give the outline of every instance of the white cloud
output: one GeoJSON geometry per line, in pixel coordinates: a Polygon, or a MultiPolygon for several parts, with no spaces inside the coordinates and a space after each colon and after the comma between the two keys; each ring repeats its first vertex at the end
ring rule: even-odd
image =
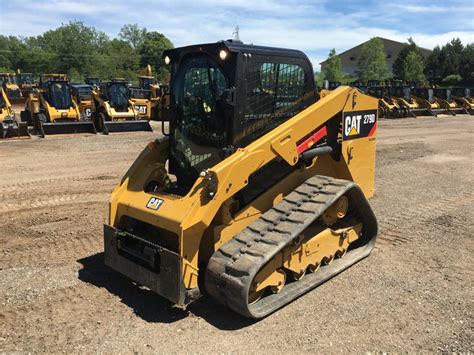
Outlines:
{"type": "Polygon", "coordinates": [[[423,5],[414,1],[405,1],[389,4],[382,2],[369,5],[361,2],[329,2],[325,0],[260,0],[256,1],[238,0],[164,0],[160,1],[146,0],[129,1],[121,0],[84,0],[80,1],[66,0],[41,1],[19,0],[12,2],[0,1],[0,33],[5,34],[36,35],[70,20],[77,19],[115,37],[124,23],[137,23],[141,26],[164,33],[177,46],[214,41],[230,38],[235,25],[240,25],[240,36],[243,41],[257,44],[300,49],[307,53],[315,67],[319,69],[318,63],[325,59],[330,49],[335,48],[339,53],[376,36],[405,42],[411,36],[418,45],[427,48],[445,44],[454,37],[459,37],[463,43],[474,42],[474,7],[471,0],[455,2],[455,14],[443,0],[433,0],[423,5]],[[8,17],[2,7],[9,6],[8,17]]]}
{"type": "Polygon", "coordinates": [[[127,11],[126,7],[123,5],[111,3],[104,6],[104,3],[99,1],[91,1],[89,0],[80,2],[76,1],[60,0],[53,0],[55,1],[43,2],[32,2],[30,6],[32,10],[50,13],[77,15],[75,16],[84,15],[94,15],[107,13],[112,14],[121,11],[127,11]]]}
{"type": "Polygon", "coordinates": [[[388,4],[389,8],[397,9],[400,11],[418,14],[422,13],[426,14],[435,13],[443,13],[452,15],[454,18],[458,14],[464,12],[473,12],[474,7],[474,3],[471,1],[466,2],[462,2],[458,4],[454,2],[444,2],[442,6],[432,4],[434,3],[422,5],[406,3],[396,3],[388,4]]]}

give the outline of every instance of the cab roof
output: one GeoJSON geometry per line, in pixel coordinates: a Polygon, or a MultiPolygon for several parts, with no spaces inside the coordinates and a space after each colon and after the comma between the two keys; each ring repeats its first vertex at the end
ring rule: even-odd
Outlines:
{"type": "Polygon", "coordinates": [[[216,43],[212,43],[200,44],[176,48],[164,51],[163,56],[169,56],[172,61],[181,59],[184,56],[190,53],[196,53],[203,52],[212,55],[218,55],[220,50],[225,49],[233,53],[243,53],[259,55],[274,56],[281,57],[302,58],[311,63],[308,58],[303,52],[299,50],[262,46],[250,44],[244,44],[243,42],[234,40],[227,40],[223,41],[220,41],[216,43]]]}

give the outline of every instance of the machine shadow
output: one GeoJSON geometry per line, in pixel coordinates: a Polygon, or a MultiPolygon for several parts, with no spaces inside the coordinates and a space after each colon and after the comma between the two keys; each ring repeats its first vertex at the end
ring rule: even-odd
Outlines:
{"type": "Polygon", "coordinates": [[[172,323],[185,318],[191,314],[195,316],[200,317],[215,327],[221,330],[234,330],[246,327],[255,323],[255,320],[247,319],[214,302],[208,297],[205,296],[194,302],[185,310],[173,307],[172,303],[168,301],[151,291],[134,283],[129,279],[117,272],[111,269],[104,264],[104,254],[102,252],[77,260],[83,267],[78,274],[78,278],[82,281],[100,288],[104,288],[111,293],[119,297],[122,303],[133,309],[134,313],[145,321],[153,323],[172,323]]]}

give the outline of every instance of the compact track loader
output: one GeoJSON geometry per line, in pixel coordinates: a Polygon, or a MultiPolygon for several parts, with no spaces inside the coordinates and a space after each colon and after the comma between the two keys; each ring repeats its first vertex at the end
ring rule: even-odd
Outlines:
{"type": "Polygon", "coordinates": [[[402,118],[407,117],[407,110],[400,106],[396,99],[390,95],[389,87],[385,86],[373,86],[368,88],[368,94],[379,99],[379,111],[380,117],[389,118],[402,118]]]}
{"type": "Polygon", "coordinates": [[[161,121],[160,115],[162,106],[161,101],[166,91],[167,87],[158,83],[157,79],[153,75],[151,66],[147,65],[142,72],[143,75],[139,76],[138,87],[130,87],[131,99],[140,117],[144,119],[161,121]]]}
{"type": "Polygon", "coordinates": [[[73,99],[78,105],[82,121],[83,120],[91,120],[92,113],[93,107],[92,96],[92,92],[93,86],[86,84],[73,84],[71,88],[72,92],[73,99]]]}
{"type": "Polygon", "coordinates": [[[452,97],[453,99],[458,105],[464,107],[472,116],[474,113],[474,98],[471,97],[471,91],[473,91],[469,88],[456,87],[452,89],[452,97]]]}
{"type": "Polygon", "coordinates": [[[397,101],[398,105],[405,110],[406,117],[414,117],[421,116],[426,114],[426,109],[420,107],[417,101],[411,97],[411,88],[408,86],[394,86],[389,89],[391,95],[393,99],[397,101]]]}
{"type": "Polygon", "coordinates": [[[377,233],[377,221],[367,200],[374,192],[374,177],[378,100],[348,86],[340,86],[317,102],[312,66],[308,58],[300,51],[248,45],[235,41],[225,41],[217,43],[197,45],[165,51],[165,61],[171,64],[170,134],[148,144],[113,191],[110,203],[109,222],[104,227],[105,263],[136,282],[149,288],[179,306],[184,307],[205,292],[218,302],[247,317],[262,318],[283,306],[369,255],[374,245],[377,233]]]}
{"type": "Polygon", "coordinates": [[[33,126],[36,133],[43,137],[54,134],[97,133],[92,121],[82,120],[78,106],[72,96],[71,89],[71,85],[62,74],[50,74],[43,77],[39,89],[35,90],[29,94],[26,103],[25,110],[21,112],[21,120],[33,126]]]}
{"type": "Polygon", "coordinates": [[[139,76],[139,83],[138,87],[130,87],[130,98],[141,119],[151,120],[159,102],[160,95],[158,94],[159,88],[154,77],[150,76],[139,76]]]}
{"type": "Polygon", "coordinates": [[[17,83],[16,76],[14,73],[0,73],[0,86],[2,86],[11,103],[21,103],[24,99],[21,90],[17,83]]]}
{"type": "Polygon", "coordinates": [[[435,117],[439,114],[445,114],[452,115],[447,109],[442,107],[439,101],[437,101],[434,95],[434,92],[432,88],[414,88],[412,91],[412,97],[411,95],[412,100],[416,101],[420,108],[425,110],[425,114],[428,115],[435,116],[435,117]]]}
{"type": "Polygon", "coordinates": [[[105,134],[118,132],[141,131],[153,131],[148,120],[140,119],[139,115],[133,103],[130,99],[130,90],[127,82],[123,79],[115,79],[109,82],[101,83],[100,89],[95,89],[92,91],[93,103],[93,109],[92,118],[97,129],[105,134]]]}
{"type": "Polygon", "coordinates": [[[23,97],[26,101],[27,96],[33,91],[33,89],[37,88],[37,83],[34,78],[32,73],[21,73],[18,69],[17,78],[17,82],[21,91],[23,97]]]}
{"type": "Polygon", "coordinates": [[[464,106],[460,105],[452,98],[451,89],[445,88],[435,88],[433,92],[435,99],[443,109],[447,110],[450,114],[454,115],[459,114],[469,114],[468,110],[464,106]]]}
{"type": "Polygon", "coordinates": [[[27,124],[22,122],[18,122],[15,115],[14,111],[8,98],[3,88],[0,86],[0,139],[10,138],[29,137],[28,128],[27,124]]]}

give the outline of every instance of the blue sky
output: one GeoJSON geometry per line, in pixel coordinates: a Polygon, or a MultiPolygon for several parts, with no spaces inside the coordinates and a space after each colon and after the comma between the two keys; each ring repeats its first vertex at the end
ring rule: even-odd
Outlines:
{"type": "Polygon", "coordinates": [[[215,41],[230,38],[236,25],[240,26],[240,38],[247,43],[285,47],[303,50],[311,59],[316,70],[320,70],[318,63],[325,59],[330,49],[334,47],[338,53],[363,42],[376,35],[404,42],[411,35],[419,46],[429,48],[443,44],[455,37],[459,37],[465,43],[474,43],[474,0],[418,0],[377,1],[341,0],[288,0],[284,1],[270,0],[154,0],[47,0],[0,0],[0,33],[4,35],[15,35],[28,36],[37,35],[71,20],[79,20],[106,33],[115,38],[123,24],[136,23],[148,29],[161,32],[171,39],[176,46],[215,41]]]}

